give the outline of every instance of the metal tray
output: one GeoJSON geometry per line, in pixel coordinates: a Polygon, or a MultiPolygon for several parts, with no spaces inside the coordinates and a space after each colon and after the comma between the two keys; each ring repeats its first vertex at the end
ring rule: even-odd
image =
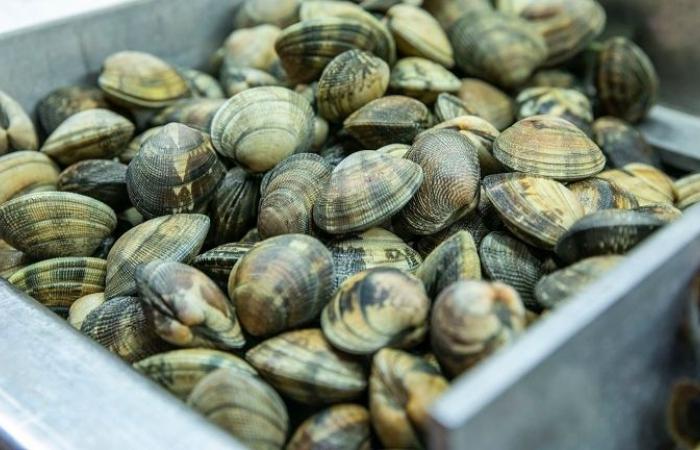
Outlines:
{"type": "MultiPolygon", "coordinates": [[[[700,267],[700,206],[635,250],[619,268],[535,326],[522,339],[461,378],[433,408],[429,442],[434,449],[615,449],[668,447],[662,412],[673,377],[687,371],[692,359],[678,333],[693,277],[700,267]]],[[[234,441],[112,355],[71,329],[67,324],[0,279],[0,447],[59,448],[241,448],[234,441]]],[[[135,49],[152,52],[174,63],[204,68],[209,56],[229,32],[234,0],[133,0],[119,6],[0,36],[0,88],[10,93],[32,112],[38,99],[59,85],[93,81],[103,59],[116,50],[135,49]]],[[[680,40],[658,33],[658,25],[670,14],[692,13],[692,0],[607,0],[614,29],[638,37],[660,68],[662,79],[662,104],[642,126],[649,140],[662,150],[665,161],[684,170],[700,169],[700,155],[695,143],[700,141],[700,89],[687,74],[689,67],[700,68],[700,51],[681,43],[700,36],[696,21],[681,20],[674,33],[685,37],[680,40]]]]}

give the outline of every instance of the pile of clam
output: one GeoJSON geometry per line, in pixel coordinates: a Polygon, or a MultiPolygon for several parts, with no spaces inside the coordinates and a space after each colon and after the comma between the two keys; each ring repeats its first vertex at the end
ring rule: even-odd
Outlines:
{"type": "Polygon", "coordinates": [[[457,377],[514,340],[540,317],[617,265],[631,249],[700,200],[700,173],[674,180],[662,171],[659,158],[633,125],[644,118],[656,99],[658,80],[650,60],[638,46],[623,37],[600,38],[607,17],[596,0],[403,0],[324,1],[246,0],[234,14],[235,29],[211,59],[210,74],[173,65],[153,55],[127,50],[106,57],[95,86],[61,86],[39,101],[37,128],[16,101],[0,91],[0,275],[145,374],[252,448],[418,448],[424,445],[429,407],[457,377]]]}

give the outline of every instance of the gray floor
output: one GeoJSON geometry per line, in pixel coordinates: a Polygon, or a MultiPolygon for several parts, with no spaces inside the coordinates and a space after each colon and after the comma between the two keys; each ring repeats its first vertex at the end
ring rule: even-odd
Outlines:
{"type": "Polygon", "coordinates": [[[22,28],[59,19],[68,16],[117,4],[136,0],[0,0],[2,12],[0,15],[0,33],[11,31],[22,28]]]}

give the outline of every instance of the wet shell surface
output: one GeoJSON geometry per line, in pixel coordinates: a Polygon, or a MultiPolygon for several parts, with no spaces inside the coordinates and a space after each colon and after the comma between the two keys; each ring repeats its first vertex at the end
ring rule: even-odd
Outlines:
{"type": "Polygon", "coordinates": [[[204,212],[225,172],[225,168],[219,160],[208,136],[183,124],[172,123],[163,127],[160,131],[145,142],[136,156],[129,164],[126,176],[128,193],[132,203],[144,217],[149,218],[175,213],[192,212],[204,212]]]}
{"type": "Polygon", "coordinates": [[[207,375],[198,382],[187,399],[187,404],[206,418],[232,435],[247,447],[262,450],[278,450],[284,446],[289,426],[289,420],[285,404],[276,392],[266,383],[254,376],[226,368],[221,368],[207,375]]]}
{"type": "Polygon", "coordinates": [[[287,444],[286,450],[326,449],[369,450],[371,446],[370,439],[370,415],[365,407],[353,404],[340,404],[332,406],[317,413],[305,420],[296,430],[287,444]]]}
{"type": "Polygon", "coordinates": [[[132,160],[140,150],[141,146],[150,138],[160,132],[163,127],[161,125],[156,127],[148,128],[143,132],[137,135],[131,140],[126,148],[118,157],[120,162],[127,164],[132,160]]]}
{"type": "Polygon", "coordinates": [[[674,187],[678,195],[677,207],[680,209],[685,209],[695,204],[700,202],[700,173],[695,173],[679,179],[674,182],[674,187]]]}
{"type": "Polygon", "coordinates": [[[214,118],[211,130],[212,140],[219,153],[233,160],[240,166],[253,173],[259,173],[267,171],[291,154],[308,151],[312,143],[314,127],[314,116],[312,108],[305,98],[289,89],[278,87],[258,87],[241,92],[227,101],[221,108],[214,118]]]}
{"type": "Polygon", "coordinates": [[[186,96],[189,92],[189,88],[186,82],[177,70],[164,61],[148,53],[132,51],[123,51],[111,55],[104,61],[102,71],[98,79],[99,86],[108,96],[112,100],[127,107],[144,108],[160,108],[168,105],[178,99],[186,96]]]}
{"type": "Polygon", "coordinates": [[[575,195],[562,184],[551,179],[520,174],[501,174],[486,177],[483,181],[486,193],[506,225],[519,237],[531,244],[544,249],[552,249],[571,225],[584,215],[584,209],[575,195]]]}
{"type": "Polygon", "coordinates": [[[410,150],[411,146],[406,144],[390,144],[375,150],[378,152],[383,153],[399,158],[403,158],[409,150],[410,150]]]}
{"type": "Polygon", "coordinates": [[[415,98],[427,104],[434,103],[439,94],[445,92],[457,92],[461,85],[460,80],[451,72],[442,66],[427,59],[418,57],[408,57],[399,60],[392,69],[389,84],[390,90],[395,93],[415,98]]]}
{"type": "Polygon", "coordinates": [[[27,255],[11,246],[3,240],[0,240],[0,277],[3,278],[8,279],[17,271],[30,264],[31,260],[27,255]]]}
{"type": "Polygon", "coordinates": [[[136,284],[134,278],[134,274],[138,265],[158,259],[185,262],[189,262],[197,255],[203,244],[208,231],[210,222],[208,217],[200,214],[178,214],[169,216],[164,216],[149,220],[132,228],[121,236],[114,244],[107,258],[107,270],[105,296],[108,300],[118,296],[130,295],[136,292],[136,284]]]}
{"type": "Polygon", "coordinates": [[[512,170],[529,174],[544,176],[560,180],[575,180],[587,178],[603,170],[606,160],[600,148],[578,128],[566,120],[552,116],[533,116],[521,120],[500,134],[493,144],[493,156],[506,167],[512,170]]]}
{"type": "Polygon", "coordinates": [[[428,13],[422,9],[408,4],[399,4],[389,9],[386,14],[387,24],[395,39],[398,50],[404,55],[421,57],[431,60],[448,68],[454,66],[454,60],[452,47],[445,33],[438,22],[428,13]]]}
{"type": "Polygon", "coordinates": [[[178,71],[188,85],[190,93],[193,98],[200,98],[219,99],[224,98],[224,93],[220,84],[215,78],[207,73],[195,69],[187,68],[178,68],[178,71]]]}
{"type": "Polygon", "coordinates": [[[583,180],[572,183],[567,186],[577,197],[583,207],[586,215],[600,210],[611,209],[632,209],[639,206],[637,198],[613,182],[601,178],[593,177],[588,179],[583,180]]]}
{"type": "Polygon", "coordinates": [[[288,332],[266,340],[247,352],[246,357],[247,361],[260,372],[261,376],[267,380],[282,393],[292,399],[305,404],[322,404],[349,400],[358,397],[366,388],[366,377],[362,364],[332,347],[319,329],[308,329],[288,332]]]}
{"type": "Polygon", "coordinates": [[[2,119],[0,122],[0,155],[13,151],[20,150],[36,150],[39,145],[37,133],[32,121],[19,103],[11,97],[2,91],[0,91],[0,116],[2,119]]]}
{"type": "Polygon", "coordinates": [[[273,24],[277,26],[282,27],[290,25],[298,20],[298,11],[301,0],[245,0],[237,10],[234,17],[233,26],[236,28],[241,28],[250,27],[262,24],[273,24]]]}
{"type": "Polygon", "coordinates": [[[231,97],[250,88],[265,86],[277,86],[282,83],[272,75],[262,70],[250,67],[242,67],[238,65],[238,62],[229,57],[225,57],[220,75],[221,83],[226,92],[227,97],[231,97]]]}
{"type": "Polygon", "coordinates": [[[410,161],[371,151],[360,151],[353,154],[343,160],[333,171],[325,189],[315,205],[313,214],[315,223],[323,230],[332,234],[350,233],[369,229],[385,221],[406,205],[419,188],[423,180],[423,171],[419,165],[410,161]]]}
{"type": "Polygon", "coordinates": [[[511,343],[525,329],[526,323],[524,306],[517,292],[509,286],[499,282],[490,283],[474,281],[461,281],[452,285],[441,293],[436,300],[431,319],[431,337],[432,347],[442,367],[452,376],[457,376],[507,344],[511,343]]]}
{"type": "Polygon", "coordinates": [[[163,109],[155,116],[151,120],[151,126],[158,126],[166,125],[170,123],[179,123],[196,129],[203,132],[208,133],[214,116],[218,110],[226,101],[222,98],[190,98],[178,100],[171,105],[163,109]]]}
{"type": "Polygon", "coordinates": [[[136,370],[158,383],[180,399],[185,400],[197,383],[208,374],[220,368],[225,368],[251,375],[256,377],[257,373],[249,364],[239,357],[223,351],[197,348],[199,349],[179,349],[153,355],[140,360],[132,365],[136,370]]]}
{"type": "Polygon", "coordinates": [[[229,297],[235,306],[240,321],[246,331],[255,336],[273,335],[291,328],[307,323],[316,318],[332,294],[333,272],[333,261],[330,253],[322,243],[313,237],[299,234],[279,236],[262,241],[252,249],[236,264],[229,277],[228,288],[229,297]]]}
{"type": "Polygon", "coordinates": [[[675,193],[673,187],[673,181],[661,171],[653,167],[637,163],[629,164],[620,169],[607,170],[598,174],[598,177],[613,182],[636,198],[640,206],[663,203],[674,205],[675,193]]]}
{"type": "Polygon", "coordinates": [[[626,122],[617,118],[608,116],[597,119],[593,124],[593,133],[594,139],[607,158],[608,166],[612,168],[621,168],[630,163],[643,163],[654,166],[659,167],[661,163],[660,158],[656,151],[648,144],[642,133],[626,122]]]}
{"type": "Polygon", "coordinates": [[[555,116],[568,121],[588,135],[592,135],[593,112],[591,104],[587,97],[577,90],[548,87],[533,87],[521,91],[516,100],[517,118],[521,120],[528,117],[543,115],[555,116]]]}
{"type": "Polygon", "coordinates": [[[437,120],[443,123],[446,121],[450,121],[463,116],[473,115],[476,111],[472,109],[458,97],[449,93],[443,93],[438,94],[434,107],[434,110],[437,120]]]}
{"type": "Polygon", "coordinates": [[[114,211],[103,203],[86,196],[67,192],[36,192],[21,196],[0,205],[0,237],[16,248],[37,260],[63,256],[89,256],[95,251],[102,241],[114,231],[117,221],[114,211]]]}
{"type": "Polygon", "coordinates": [[[105,260],[91,257],[59,257],[31,264],[17,271],[7,279],[17,288],[49,308],[60,314],[65,315],[73,302],[86,295],[103,291],[105,286],[105,279],[106,267],[105,260]]]}
{"type": "Polygon", "coordinates": [[[54,90],[40,100],[37,106],[37,115],[40,123],[47,134],[50,134],[69,117],[79,112],[87,110],[100,108],[105,109],[109,108],[105,95],[101,90],[93,87],[81,86],[67,86],[54,90]]]}
{"type": "Polygon", "coordinates": [[[241,243],[233,243],[223,244],[198,255],[191,264],[203,272],[213,280],[221,287],[226,288],[228,283],[229,276],[235,264],[247,253],[253,248],[253,244],[240,242],[241,243]]]}
{"type": "Polygon", "coordinates": [[[63,165],[67,166],[82,160],[99,158],[108,159],[115,157],[126,148],[134,133],[134,125],[122,116],[106,109],[92,109],[77,113],[64,121],[47,139],[42,147],[41,151],[63,165]]]}
{"type": "Polygon", "coordinates": [[[250,68],[268,72],[272,71],[274,66],[279,65],[279,58],[275,50],[275,43],[281,32],[280,28],[276,26],[268,24],[262,24],[260,25],[237,29],[232,32],[225,40],[222,49],[217,53],[225,62],[227,59],[230,67],[236,66],[242,68],[250,68]]]}
{"type": "Polygon", "coordinates": [[[67,321],[79,331],[87,316],[95,309],[105,302],[104,293],[102,292],[96,292],[98,293],[89,294],[79,298],[72,303],[69,308],[67,321]]]}
{"type": "Polygon", "coordinates": [[[54,162],[44,154],[34,151],[16,151],[9,154],[0,156],[0,205],[7,201],[19,196],[33,192],[48,191],[56,190],[59,173],[58,168],[54,162]]]}
{"type": "Polygon", "coordinates": [[[212,347],[224,349],[233,349],[243,347],[245,341],[233,307],[224,293],[215,283],[199,270],[179,262],[156,260],[137,267],[135,274],[136,283],[141,300],[147,315],[153,322],[156,333],[167,342],[182,347],[212,347]]]}
{"type": "Polygon", "coordinates": [[[232,167],[225,175],[216,189],[209,205],[209,211],[212,222],[212,228],[210,232],[210,238],[217,244],[228,243],[238,241],[250,228],[255,227],[259,200],[259,180],[253,175],[238,167],[232,167]]]}
{"type": "Polygon", "coordinates": [[[59,176],[56,190],[81,194],[101,201],[116,211],[120,211],[131,205],[129,199],[126,187],[126,177],[127,165],[111,160],[92,159],[79,162],[67,167],[59,176]]]}
{"type": "Polygon", "coordinates": [[[427,331],[426,325],[430,304],[423,285],[418,279],[397,269],[380,267],[357,273],[344,281],[333,298],[323,310],[321,317],[321,324],[325,337],[336,347],[351,354],[370,354],[383,347],[390,346],[400,348],[411,347],[422,341],[427,331]]]}
{"type": "Polygon", "coordinates": [[[432,299],[443,290],[453,283],[463,279],[481,279],[481,269],[478,251],[474,240],[468,231],[458,231],[435,248],[425,259],[415,275],[424,283],[428,294],[432,299]]]}
{"type": "Polygon", "coordinates": [[[662,203],[658,204],[652,204],[638,207],[633,209],[633,211],[651,215],[667,223],[674,222],[682,217],[683,213],[680,209],[666,203],[662,203]]]}
{"type": "Polygon", "coordinates": [[[476,78],[467,78],[462,80],[462,84],[458,93],[458,97],[478,116],[484,119],[494,126],[497,130],[503,130],[510,126],[514,121],[515,115],[513,100],[504,92],[492,85],[476,78]]]}
{"type": "MultiPolygon", "coordinates": [[[[424,0],[420,1],[416,0],[417,6],[421,6],[431,14],[440,24],[444,30],[449,30],[452,25],[468,11],[492,11],[493,7],[490,0],[424,0]]],[[[404,3],[408,3],[406,0],[404,3]]]]}

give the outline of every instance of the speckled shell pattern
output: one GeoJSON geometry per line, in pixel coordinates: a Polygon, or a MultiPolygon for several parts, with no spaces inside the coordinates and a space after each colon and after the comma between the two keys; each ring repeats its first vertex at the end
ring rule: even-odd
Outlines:
{"type": "Polygon", "coordinates": [[[447,92],[455,93],[461,88],[461,81],[451,72],[442,66],[427,59],[416,57],[401,58],[392,69],[389,84],[390,90],[394,93],[415,98],[427,104],[433,104],[440,93],[447,92]]]}
{"type": "Polygon", "coordinates": [[[463,279],[471,279],[476,280],[481,279],[481,268],[479,256],[475,242],[468,231],[458,231],[435,248],[425,259],[415,275],[423,282],[430,297],[433,298],[451,284],[463,279]]]}
{"type": "Polygon", "coordinates": [[[591,102],[583,93],[577,90],[552,87],[532,87],[521,91],[516,99],[517,119],[521,120],[528,117],[543,115],[555,116],[567,120],[588,135],[592,136],[592,126],[594,117],[591,102]]]}
{"type": "Polygon", "coordinates": [[[611,209],[632,209],[639,206],[637,198],[613,182],[600,178],[595,177],[571,183],[567,186],[577,197],[587,215],[600,210],[611,209]]]}

